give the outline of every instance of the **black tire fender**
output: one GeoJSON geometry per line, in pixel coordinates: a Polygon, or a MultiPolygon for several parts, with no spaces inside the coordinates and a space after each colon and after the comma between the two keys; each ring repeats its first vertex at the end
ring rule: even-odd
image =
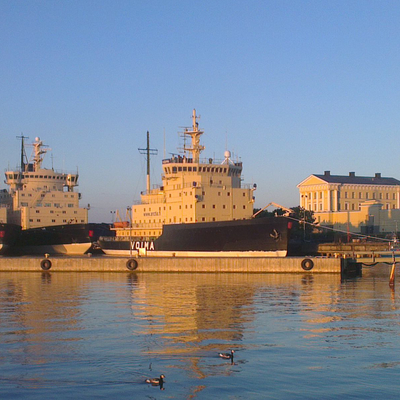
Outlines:
{"type": "Polygon", "coordinates": [[[51,260],[47,259],[43,259],[42,261],[41,259],[40,265],[41,269],[46,271],[51,269],[52,265],[52,264],[51,260]]]}
{"type": "Polygon", "coordinates": [[[314,263],[313,260],[309,259],[310,258],[306,258],[302,260],[301,265],[302,269],[306,271],[310,271],[314,267],[314,263]]]}
{"type": "Polygon", "coordinates": [[[136,259],[131,258],[129,259],[128,259],[126,263],[126,267],[127,269],[132,271],[137,269],[138,267],[138,263],[136,259]]]}

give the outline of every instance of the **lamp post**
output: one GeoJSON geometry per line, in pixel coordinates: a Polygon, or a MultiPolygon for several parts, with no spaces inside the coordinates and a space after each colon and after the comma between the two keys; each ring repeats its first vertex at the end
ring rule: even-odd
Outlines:
{"type": "Polygon", "coordinates": [[[132,208],[131,207],[127,207],[127,213],[129,217],[129,243],[130,257],[132,257],[132,242],[131,238],[132,228],[132,223],[131,212],[132,208]]]}
{"type": "Polygon", "coordinates": [[[309,197],[306,195],[302,195],[303,203],[303,239],[305,242],[306,232],[306,199],[309,197]]]}

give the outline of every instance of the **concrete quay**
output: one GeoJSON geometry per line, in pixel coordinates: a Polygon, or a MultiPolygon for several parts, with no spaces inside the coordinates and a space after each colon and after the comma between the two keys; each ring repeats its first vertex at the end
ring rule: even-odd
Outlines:
{"type": "Polygon", "coordinates": [[[131,271],[143,273],[149,272],[220,273],[305,273],[311,274],[318,273],[331,273],[343,276],[361,275],[361,264],[357,263],[352,259],[317,257],[281,257],[277,258],[269,257],[163,257],[120,257],[100,255],[101,256],[61,256],[35,257],[31,256],[15,257],[0,257],[0,271],[34,271],[69,272],[73,271],[80,272],[127,272],[131,271]]]}

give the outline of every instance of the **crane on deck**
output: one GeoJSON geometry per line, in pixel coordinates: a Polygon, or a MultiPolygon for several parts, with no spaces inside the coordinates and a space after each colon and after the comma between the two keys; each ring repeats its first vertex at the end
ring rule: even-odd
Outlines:
{"type": "Polygon", "coordinates": [[[259,214],[270,206],[272,205],[279,209],[281,209],[285,211],[284,217],[285,216],[289,216],[289,215],[294,213],[295,212],[291,209],[278,204],[273,202],[271,202],[251,216],[254,218],[259,214]]]}

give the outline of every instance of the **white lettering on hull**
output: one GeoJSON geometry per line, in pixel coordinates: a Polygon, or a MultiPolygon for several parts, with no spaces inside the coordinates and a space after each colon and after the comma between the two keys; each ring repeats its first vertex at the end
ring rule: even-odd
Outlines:
{"type": "Polygon", "coordinates": [[[154,251],[154,242],[152,241],[134,241],[132,242],[131,243],[131,248],[132,250],[145,249],[150,251],[154,251]]]}

